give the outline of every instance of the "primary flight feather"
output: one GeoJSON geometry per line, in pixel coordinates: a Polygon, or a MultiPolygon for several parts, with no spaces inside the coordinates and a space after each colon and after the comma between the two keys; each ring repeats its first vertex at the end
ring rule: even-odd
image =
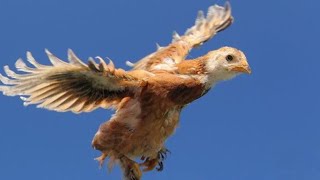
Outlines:
{"type": "Polygon", "coordinates": [[[100,57],[96,57],[97,62],[91,58],[87,65],[75,55],[72,50],[68,50],[68,62],[62,61],[47,50],[45,50],[52,65],[43,65],[38,63],[28,51],[26,60],[34,67],[30,67],[20,59],[15,63],[17,70],[24,73],[17,74],[7,66],[3,67],[7,76],[0,75],[1,84],[0,89],[6,96],[20,96],[25,105],[35,104],[39,107],[61,112],[70,111],[75,113],[90,112],[98,108],[112,108],[116,111],[110,120],[101,125],[92,142],[94,148],[101,151],[102,155],[97,158],[101,166],[108,156],[110,168],[114,162],[119,162],[124,174],[124,178],[130,180],[141,180],[142,173],[140,167],[144,171],[149,171],[155,168],[160,172],[163,168],[163,161],[168,151],[165,146],[165,141],[174,131],[178,124],[181,110],[188,104],[204,95],[219,81],[230,79],[242,73],[252,73],[245,57],[242,51],[229,47],[224,47],[210,52],[203,56],[194,59],[186,60],[188,54],[192,48],[199,46],[230,25],[234,21],[228,1],[224,7],[216,5],[210,7],[206,16],[199,10],[195,25],[190,28],[181,36],[174,32],[172,43],[165,47],[158,47],[157,51],[143,58],[135,63],[127,62],[128,65],[132,66],[132,70],[128,71],[116,68],[111,60],[107,63],[100,57]],[[143,162],[139,164],[134,160],[139,157],[143,162]]]}

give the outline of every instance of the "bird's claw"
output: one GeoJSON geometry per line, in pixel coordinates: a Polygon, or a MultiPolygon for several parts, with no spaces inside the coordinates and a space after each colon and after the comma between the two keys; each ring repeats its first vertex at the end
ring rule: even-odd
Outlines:
{"type": "Polygon", "coordinates": [[[162,172],[164,168],[163,163],[161,160],[159,163],[158,161],[158,166],[160,167],[156,167],[156,170],[160,172],[161,170],[162,172]]]}
{"type": "Polygon", "coordinates": [[[171,153],[167,148],[162,148],[158,153],[158,159],[161,161],[165,160],[167,158],[168,154],[172,154],[171,153]]]}
{"type": "Polygon", "coordinates": [[[168,153],[172,153],[168,150],[169,149],[163,148],[158,153],[156,158],[154,159],[150,159],[148,156],[147,158],[143,156],[142,155],[141,160],[144,160],[144,162],[139,164],[140,166],[144,166],[145,168],[143,170],[144,172],[153,170],[155,167],[157,171],[161,171],[165,168],[164,167],[163,161],[167,158],[168,154],[168,153]],[[159,167],[156,167],[157,166],[159,167]]]}
{"type": "Polygon", "coordinates": [[[158,167],[156,167],[156,170],[160,172],[161,170],[162,172],[164,168],[163,161],[167,158],[168,154],[171,154],[171,152],[166,148],[162,148],[158,153],[158,167]]]}

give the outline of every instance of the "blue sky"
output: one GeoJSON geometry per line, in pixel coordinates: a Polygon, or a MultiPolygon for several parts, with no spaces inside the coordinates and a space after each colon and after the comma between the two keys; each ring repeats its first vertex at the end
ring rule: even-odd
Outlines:
{"type": "MultiPolygon", "coordinates": [[[[286,0],[282,1],[270,0],[268,1],[231,1],[235,21],[232,26],[199,49],[192,51],[190,58],[197,57],[222,46],[233,46],[244,51],[254,72],[250,75],[243,75],[233,80],[221,83],[205,96],[184,109],[181,118],[181,123],[174,136],[168,140],[167,146],[172,152],[165,164],[165,169],[162,173],[154,172],[144,174],[144,179],[154,179],[247,180],[320,180],[320,122],[319,49],[320,15],[319,10],[320,0],[286,0]]],[[[67,48],[71,48],[83,59],[92,56],[107,56],[113,59],[117,67],[125,68],[125,60],[134,61],[155,50],[155,42],[166,46],[171,40],[172,30],[182,33],[193,24],[197,11],[216,3],[223,4],[223,0],[187,0],[142,0],[138,1],[126,0],[94,0],[90,1],[76,0],[63,1],[23,0],[0,0],[0,66],[9,65],[13,67],[15,60],[21,57],[25,58],[25,52],[29,49],[40,63],[49,63],[43,51],[46,47],[62,59],[66,59],[67,48]]],[[[62,180],[85,180],[120,179],[121,175],[118,167],[109,175],[104,168],[99,171],[98,164],[92,159],[101,153],[91,148],[91,140],[99,125],[110,117],[112,111],[98,110],[89,114],[58,113],[32,107],[24,107],[19,98],[0,96],[1,115],[0,122],[0,179],[13,180],[21,179],[62,180]]]]}

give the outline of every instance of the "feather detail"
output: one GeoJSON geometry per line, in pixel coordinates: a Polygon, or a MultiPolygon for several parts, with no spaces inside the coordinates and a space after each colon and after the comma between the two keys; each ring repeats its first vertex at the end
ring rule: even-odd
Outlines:
{"type": "Polygon", "coordinates": [[[53,66],[58,66],[56,67],[60,66],[64,66],[69,64],[65,62],[60,59],[52,54],[48,49],[45,49],[45,51],[49,59],[53,66]]]}
{"type": "Polygon", "coordinates": [[[18,74],[13,71],[7,66],[3,67],[8,77],[4,76],[0,73],[0,81],[3,85],[0,89],[6,96],[21,96],[25,106],[32,104],[38,104],[36,107],[59,111],[71,111],[76,113],[85,112],[89,112],[100,107],[107,108],[111,108],[116,107],[123,97],[132,96],[135,88],[143,85],[142,80],[127,72],[122,69],[116,69],[111,59],[108,65],[102,58],[98,56],[99,64],[96,63],[93,58],[89,58],[88,65],[85,65],[69,48],[68,53],[69,64],[53,55],[49,50],[44,50],[53,66],[46,66],[38,63],[33,57],[30,52],[27,52],[27,59],[35,68],[28,67],[22,59],[18,59],[15,65],[18,70],[26,73],[18,74]]]}
{"type": "Polygon", "coordinates": [[[156,45],[157,50],[159,50],[163,48],[164,47],[161,47],[157,42],[156,45]]]}
{"type": "Polygon", "coordinates": [[[130,67],[134,67],[135,65],[135,64],[129,61],[124,62],[126,63],[126,65],[130,67]]]}
{"type": "Polygon", "coordinates": [[[75,54],[71,49],[68,49],[68,59],[71,64],[81,67],[86,67],[86,64],[81,61],[75,54]]]}
{"type": "Polygon", "coordinates": [[[231,25],[233,21],[233,17],[231,15],[231,7],[229,2],[227,1],[224,7],[223,7],[216,5],[209,7],[208,10],[206,17],[205,16],[203,11],[199,11],[195,22],[195,25],[190,28],[186,31],[184,36],[180,39],[182,40],[189,43],[194,47],[201,45],[202,45],[202,43],[210,39],[217,33],[225,29],[230,25],[231,25]]]}
{"type": "Polygon", "coordinates": [[[109,71],[113,74],[115,70],[115,67],[113,61],[109,58],[108,57],[109,61],[109,64],[108,65],[109,71]]]}
{"type": "Polygon", "coordinates": [[[88,61],[89,63],[88,62],[88,67],[92,70],[96,72],[97,72],[101,71],[99,69],[99,65],[97,64],[96,63],[92,57],[89,57],[88,61]]]}
{"type": "Polygon", "coordinates": [[[18,83],[16,82],[15,81],[3,76],[4,75],[0,74],[0,82],[1,82],[6,85],[14,85],[18,83]]]}
{"type": "Polygon", "coordinates": [[[181,38],[179,34],[175,31],[173,33],[173,42],[179,41],[181,38]]]}
{"type": "Polygon", "coordinates": [[[231,8],[229,2],[227,2],[224,7],[216,5],[209,7],[208,11],[206,15],[203,11],[199,11],[197,17],[195,21],[195,25],[190,28],[186,31],[184,35],[180,36],[177,32],[173,31],[173,36],[172,43],[165,47],[158,47],[156,52],[150,54],[133,64],[133,69],[136,70],[140,69],[150,71],[163,71],[167,72],[174,73],[176,69],[176,65],[184,61],[191,49],[201,45],[210,39],[219,32],[227,28],[233,22],[233,18],[231,15],[231,8]],[[174,64],[168,64],[168,59],[173,60],[174,64]]]}
{"type": "Polygon", "coordinates": [[[49,66],[46,66],[38,63],[34,58],[31,53],[32,52],[27,51],[29,52],[26,53],[27,59],[32,65],[38,69],[42,69],[49,68],[49,66]]]}
{"type": "Polygon", "coordinates": [[[37,69],[31,68],[26,65],[23,61],[23,60],[19,58],[16,62],[15,65],[18,71],[33,73],[34,73],[38,70],[37,69]]]}

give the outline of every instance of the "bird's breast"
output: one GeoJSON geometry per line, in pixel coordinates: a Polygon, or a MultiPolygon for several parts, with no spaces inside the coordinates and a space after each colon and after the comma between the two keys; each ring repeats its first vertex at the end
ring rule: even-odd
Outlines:
{"type": "Polygon", "coordinates": [[[136,147],[141,147],[136,150],[138,154],[146,156],[154,155],[156,153],[163,147],[166,140],[169,136],[173,134],[175,130],[179,123],[179,117],[181,109],[179,108],[171,108],[164,111],[156,108],[154,108],[154,111],[142,117],[141,122],[137,127],[132,137],[136,142],[140,141],[136,147]]]}

